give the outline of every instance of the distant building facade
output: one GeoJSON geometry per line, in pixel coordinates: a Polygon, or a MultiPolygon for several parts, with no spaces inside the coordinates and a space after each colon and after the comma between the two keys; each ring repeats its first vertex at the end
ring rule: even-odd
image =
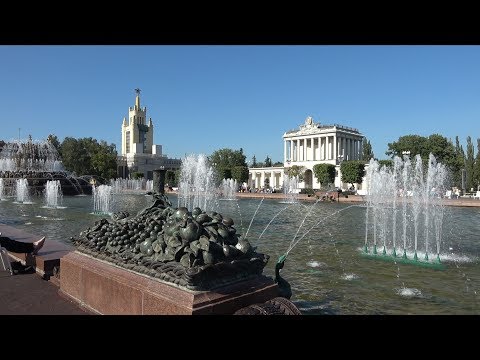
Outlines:
{"type": "Polygon", "coordinates": [[[124,117],[121,130],[122,134],[121,153],[117,161],[118,169],[118,176],[124,178],[128,178],[132,172],[140,172],[144,174],[144,178],[149,180],[153,179],[153,170],[161,168],[168,170],[175,170],[180,168],[181,164],[181,159],[172,159],[162,154],[162,145],[157,145],[153,144],[153,136],[154,126],[151,118],[147,121],[147,107],[140,108],[140,89],[136,89],[137,94],[134,107],[129,107],[128,120],[124,117]]]}
{"type": "MultiPolygon", "coordinates": [[[[300,125],[298,129],[292,130],[285,132],[283,136],[284,144],[284,167],[268,168],[249,168],[249,186],[257,189],[264,188],[266,183],[271,187],[279,183],[283,185],[284,173],[286,169],[295,165],[305,168],[303,182],[299,182],[299,189],[306,188],[320,189],[321,187],[314,175],[313,168],[316,164],[325,163],[335,165],[336,171],[334,186],[342,188],[344,184],[341,181],[340,165],[342,161],[361,159],[362,143],[364,136],[356,129],[336,124],[332,125],[324,125],[313,121],[312,117],[307,117],[303,125],[300,125]]],[[[362,186],[357,183],[357,189],[362,186]]]]}

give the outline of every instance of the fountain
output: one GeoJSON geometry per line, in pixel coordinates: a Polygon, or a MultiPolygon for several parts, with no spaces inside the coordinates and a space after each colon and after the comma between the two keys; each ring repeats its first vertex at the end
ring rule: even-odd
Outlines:
{"type": "MultiPolygon", "coordinates": [[[[154,203],[138,213],[135,217],[128,219],[129,214],[115,214],[113,224],[104,219],[100,220],[96,226],[81,233],[75,240],[79,250],[89,254],[106,256],[114,263],[121,259],[129,258],[125,265],[134,264],[141,260],[142,267],[137,270],[192,289],[203,289],[237,281],[261,272],[268,259],[265,255],[256,253],[246,238],[237,233],[232,219],[213,211],[212,194],[216,193],[213,170],[209,165],[204,155],[193,155],[183,159],[180,182],[183,191],[178,194],[179,207],[174,208],[161,189],[154,193],[154,203]],[[178,270],[173,274],[164,270],[173,266],[178,270]],[[199,205],[207,207],[208,211],[202,210],[199,205]],[[240,274],[235,272],[237,268],[242,269],[240,274]]],[[[110,213],[110,203],[112,195],[112,186],[102,185],[93,189],[94,213],[110,213]]]]}
{"type": "Polygon", "coordinates": [[[45,206],[49,208],[60,208],[62,204],[62,201],[63,197],[60,182],[59,180],[50,180],[46,182],[45,193],[45,206]]]}
{"type": "Polygon", "coordinates": [[[153,189],[153,180],[146,180],[145,185],[145,190],[148,191],[152,191],[153,189]]]}
{"type": "Polygon", "coordinates": [[[112,188],[113,194],[128,193],[132,193],[143,194],[147,191],[151,191],[153,186],[153,180],[146,180],[142,178],[138,179],[126,179],[118,178],[116,179],[110,179],[109,183],[112,188]]]}
{"type": "Polygon", "coordinates": [[[100,185],[98,186],[94,186],[92,191],[93,195],[93,213],[99,215],[109,215],[112,213],[113,197],[112,187],[108,185],[100,185]]]}
{"type": "Polygon", "coordinates": [[[446,167],[438,162],[431,153],[428,160],[428,170],[424,171],[421,156],[417,155],[413,164],[406,156],[403,161],[400,157],[395,157],[393,167],[380,167],[377,161],[371,160],[367,169],[367,196],[366,219],[364,253],[374,257],[430,266],[440,267],[440,261],[442,225],[444,210],[441,197],[445,192],[446,167]]]}
{"type": "Polygon", "coordinates": [[[236,200],[236,195],[238,188],[238,184],[236,179],[232,179],[231,178],[227,179],[223,179],[222,182],[221,186],[222,198],[221,200],[236,200]]]}
{"type": "Polygon", "coordinates": [[[299,187],[299,181],[298,176],[292,177],[288,176],[290,175],[285,174],[284,179],[283,188],[283,192],[285,196],[285,200],[280,202],[282,203],[286,203],[290,204],[293,203],[298,203],[299,187]]]}
{"type": "MultiPolygon", "coordinates": [[[[370,315],[375,314],[424,315],[429,314],[478,315],[480,308],[480,244],[478,240],[479,219],[478,212],[480,208],[459,206],[460,201],[445,201],[443,225],[441,233],[440,256],[444,269],[441,271],[401,262],[403,243],[403,198],[400,191],[396,201],[397,214],[396,233],[397,258],[390,255],[392,251],[387,243],[387,256],[381,255],[383,241],[378,240],[378,256],[372,256],[373,237],[372,224],[373,208],[369,208],[368,247],[369,255],[363,256],[363,247],[365,239],[365,220],[367,207],[362,203],[343,202],[330,204],[319,202],[314,206],[295,240],[296,246],[289,252],[282,274],[292,285],[292,300],[304,314],[370,315]],[[381,261],[388,257],[391,261],[381,261]]],[[[219,201],[217,212],[234,219],[238,234],[245,234],[249,227],[248,239],[258,252],[271,255],[263,271],[266,276],[273,276],[276,259],[287,251],[312,203],[280,204],[278,200],[265,198],[258,209],[260,198],[239,198],[237,202],[219,201]],[[237,203],[241,211],[241,217],[235,214],[237,203]],[[239,224],[242,217],[245,224],[244,230],[239,224]]],[[[3,201],[0,207],[0,222],[30,233],[46,235],[48,240],[70,244],[69,238],[84,231],[102,218],[92,216],[92,197],[75,197],[63,196],[63,203],[66,209],[60,212],[62,220],[47,219],[54,211],[43,208],[43,201],[30,206],[20,206],[10,201],[3,201]]],[[[138,211],[145,207],[149,197],[126,193],[122,198],[122,203],[132,215],[123,219],[127,226],[131,225],[138,211]]],[[[413,245],[413,221],[410,205],[407,201],[407,246],[413,245]]],[[[138,302],[130,296],[110,296],[105,296],[110,304],[117,304],[123,299],[128,309],[138,302]]],[[[126,259],[129,253],[125,251],[116,254],[117,262],[124,263],[114,268],[132,266],[126,259]]],[[[429,261],[436,236],[432,226],[429,233],[429,261]]],[[[141,283],[132,285],[131,289],[137,289],[151,275],[144,273],[140,277],[141,283]]],[[[68,276],[67,267],[61,264],[61,282],[68,276]]],[[[174,193],[167,193],[169,198],[176,207],[178,196],[174,193]]],[[[424,249],[424,236],[418,235],[418,248],[424,249]]],[[[431,226],[441,218],[432,215],[429,219],[431,226]]],[[[106,216],[110,228],[118,223],[106,216]]],[[[403,184],[403,166],[398,179],[403,184]]],[[[419,263],[424,257],[423,252],[418,253],[419,263]]],[[[93,270],[89,273],[89,280],[96,274],[93,270]]],[[[423,223],[424,216],[421,212],[418,219],[423,223]]],[[[407,256],[413,259],[413,254],[408,249],[407,256]]],[[[471,204],[480,204],[477,200],[471,199],[471,204]]],[[[101,233],[91,232],[101,238],[101,233]]],[[[124,231],[122,224],[118,231],[124,231]]],[[[387,228],[392,229],[393,221],[387,228]]],[[[388,233],[393,237],[393,230],[388,233]]]]}
{"type": "Polygon", "coordinates": [[[53,145],[47,141],[35,141],[30,138],[26,141],[13,140],[7,143],[0,150],[0,178],[3,178],[3,185],[4,191],[8,188],[12,194],[14,189],[17,185],[16,181],[19,179],[27,179],[31,195],[43,195],[47,181],[52,180],[56,180],[60,181],[63,194],[70,195],[76,195],[86,193],[91,193],[91,186],[87,181],[73,176],[68,172],[64,170],[59,154],[53,145]]]}
{"type": "Polygon", "coordinates": [[[4,182],[3,178],[0,178],[0,200],[6,200],[6,196],[5,191],[4,182]]]}
{"type": "Polygon", "coordinates": [[[198,155],[194,154],[184,158],[182,162],[181,171],[178,194],[178,207],[184,207],[191,209],[198,207],[206,211],[212,210],[218,208],[218,192],[216,188],[216,175],[206,156],[203,153],[198,155]]]}
{"type": "MultiPolygon", "coordinates": [[[[168,288],[167,293],[178,292],[178,297],[166,301],[165,294],[158,300],[159,306],[171,309],[186,301],[187,313],[217,312],[226,313],[228,307],[234,311],[250,303],[267,301],[278,295],[278,288],[272,280],[261,275],[269,259],[267,255],[257,253],[246,238],[237,232],[233,219],[214,211],[216,195],[215,174],[204,155],[192,155],[184,158],[181,169],[180,188],[178,198],[179,206],[175,209],[164,193],[165,170],[154,170],[153,203],[133,216],[126,212],[115,213],[111,221],[104,218],[72,239],[78,251],[93,257],[89,260],[77,254],[71,254],[62,259],[62,268],[69,267],[68,274],[76,269],[102,268],[101,272],[107,274],[115,272],[117,276],[125,276],[125,281],[130,281],[135,272],[159,279],[168,284],[174,284],[177,288],[168,288]],[[127,275],[94,260],[95,257],[134,272],[127,275]],[[241,294],[244,299],[239,302],[234,301],[241,294]],[[200,303],[205,310],[196,310],[200,303]],[[84,265],[86,261],[90,263],[88,267],[84,265]]],[[[94,199],[103,192],[108,199],[111,194],[111,186],[101,186],[93,189],[94,199]]],[[[108,282],[104,289],[106,297],[111,288],[111,275],[104,275],[108,282]]],[[[66,294],[69,294],[70,279],[62,275],[61,281],[65,282],[66,294]]],[[[151,290],[159,286],[157,282],[152,282],[147,288],[151,290]]],[[[96,303],[93,308],[106,306],[96,303]]],[[[135,283],[146,281],[139,278],[135,283]]],[[[100,210],[106,212],[105,207],[100,210]]]]}
{"type": "Polygon", "coordinates": [[[16,181],[15,194],[16,202],[19,203],[31,203],[29,192],[28,183],[27,179],[17,179],[16,181]]]}

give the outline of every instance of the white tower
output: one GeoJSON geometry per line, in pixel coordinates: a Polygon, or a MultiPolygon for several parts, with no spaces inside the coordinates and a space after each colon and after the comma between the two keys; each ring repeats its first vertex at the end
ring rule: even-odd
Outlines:
{"type": "Polygon", "coordinates": [[[141,108],[140,105],[140,95],[141,89],[135,89],[136,95],[135,104],[133,107],[129,107],[129,116],[128,120],[124,117],[122,125],[122,155],[133,154],[152,154],[153,136],[153,124],[151,118],[149,120],[147,125],[146,121],[147,107],[141,108]]]}

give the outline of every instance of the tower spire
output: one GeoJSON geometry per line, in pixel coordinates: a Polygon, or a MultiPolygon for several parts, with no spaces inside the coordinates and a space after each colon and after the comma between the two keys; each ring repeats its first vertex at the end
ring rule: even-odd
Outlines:
{"type": "Polygon", "coordinates": [[[140,110],[140,95],[141,89],[139,88],[137,88],[135,89],[136,97],[135,105],[138,110],[140,110]]]}

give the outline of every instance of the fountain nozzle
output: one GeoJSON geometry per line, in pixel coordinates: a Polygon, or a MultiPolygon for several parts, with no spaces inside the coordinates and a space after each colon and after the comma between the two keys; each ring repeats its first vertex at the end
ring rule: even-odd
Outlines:
{"type": "Polygon", "coordinates": [[[287,254],[284,254],[280,256],[277,262],[277,264],[283,264],[285,261],[287,257],[287,254]]]}

